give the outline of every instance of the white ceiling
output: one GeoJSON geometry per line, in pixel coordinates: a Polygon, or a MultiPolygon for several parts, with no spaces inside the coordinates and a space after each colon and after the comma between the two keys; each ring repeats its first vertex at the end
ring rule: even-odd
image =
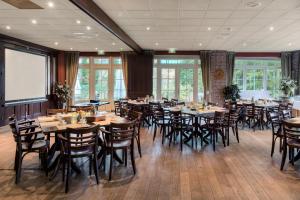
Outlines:
{"type": "Polygon", "coordinates": [[[54,4],[54,8],[49,8],[47,4],[49,0],[32,0],[37,4],[46,9],[38,10],[20,10],[0,0],[0,33],[49,47],[62,50],[69,50],[71,49],[81,51],[96,51],[95,48],[107,51],[120,51],[121,47],[124,50],[130,50],[130,48],[84,13],[67,0],[51,0],[54,4]],[[37,20],[37,24],[35,25],[30,22],[33,19],[37,20]],[[8,24],[12,28],[10,30],[5,29],[8,24]],[[82,24],[77,24],[75,20],[80,20],[82,24]],[[87,31],[86,26],[90,26],[91,30],[87,31]],[[58,41],[58,45],[54,44],[58,41]],[[115,46],[111,44],[115,42],[115,46]]]}
{"type": "Polygon", "coordinates": [[[197,50],[201,49],[222,50],[245,51],[279,51],[300,49],[300,0],[197,0],[94,0],[102,9],[144,49],[148,49],[165,50],[169,48],[176,48],[179,50],[197,50]],[[245,5],[250,1],[262,4],[255,8],[250,8],[245,5]],[[273,31],[268,30],[270,26],[274,27],[273,31]],[[210,31],[206,30],[209,26],[213,29],[210,31]],[[148,32],[145,27],[151,27],[148,32]]]}

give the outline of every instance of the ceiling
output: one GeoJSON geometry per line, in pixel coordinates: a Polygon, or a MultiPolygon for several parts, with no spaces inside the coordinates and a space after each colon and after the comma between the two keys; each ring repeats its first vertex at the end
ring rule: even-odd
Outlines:
{"type": "Polygon", "coordinates": [[[166,50],[169,48],[175,48],[179,50],[197,50],[201,49],[243,51],[280,51],[300,49],[300,0],[193,0],[94,0],[124,31],[144,49],[166,50]],[[250,7],[246,4],[256,4],[256,7],[250,7]],[[150,30],[145,29],[150,26],[150,30]],[[212,28],[208,32],[208,27],[212,28]],[[272,32],[269,27],[273,27],[272,32]]]}
{"type": "Polygon", "coordinates": [[[99,50],[111,51],[130,50],[130,48],[88,16],[67,0],[51,0],[55,7],[49,8],[47,0],[31,0],[35,3],[44,8],[45,9],[18,9],[0,0],[0,33],[49,47],[57,49],[70,51],[70,50],[87,51],[96,51],[96,47],[99,50]],[[37,23],[32,25],[32,19],[35,19],[37,23]],[[76,20],[80,20],[80,24],[76,24],[76,20]],[[6,30],[6,26],[10,26],[10,30],[6,30]],[[87,30],[86,26],[90,26],[91,30],[87,30]]]}

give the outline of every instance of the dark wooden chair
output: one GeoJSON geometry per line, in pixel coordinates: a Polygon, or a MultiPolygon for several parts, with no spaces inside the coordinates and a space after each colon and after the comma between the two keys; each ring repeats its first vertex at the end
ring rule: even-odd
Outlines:
{"type": "Polygon", "coordinates": [[[164,144],[164,140],[167,134],[167,131],[169,127],[170,115],[169,111],[163,110],[163,108],[162,108],[155,112],[154,112],[153,116],[154,122],[153,120],[154,125],[154,129],[153,140],[154,141],[156,137],[157,129],[160,128],[160,132],[162,133],[162,144],[164,144]]]}
{"type": "Polygon", "coordinates": [[[172,98],[171,101],[171,106],[176,106],[178,103],[178,99],[176,99],[172,98]]]}
{"type": "Polygon", "coordinates": [[[136,122],[135,120],[127,123],[111,123],[110,128],[109,126],[109,131],[102,129],[101,129],[103,141],[104,141],[103,147],[104,149],[104,161],[105,159],[107,154],[110,154],[110,161],[109,180],[113,179],[112,178],[114,152],[119,149],[120,149],[124,152],[125,158],[125,166],[127,166],[127,153],[128,149],[130,149],[131,161],[133,169],[134,175],[136,172],[136,170],[134,154],[134,148],[135,128],[136,122]]]}
{"type": "Polygon", "coordinates": [[[211,135],[211,139],[213,144],[213,149],[215,152],[215,147],[217,140],[218,135],[221,135],[222,139],[222,140],[224,147],[226,147],[225,140],[225,135],[223,130],[225,114],[224,112],[220,112],[216,111],[213,117],[207,120],[208,125],[208,129],[211,135]]]}
{"type": "Polygon", "coordinates": [[[149,102],[150,119],[152,126],[154,122],[154,113],[158,111],[159,111],[160,107],[161,109],[161,104],[158,102],[149,102]]]}
{"type": "Polygon", "coordinates": [[[99,183],[98,166],[97,156],[98,152],[98,141],[99,125],[95,125],[90,127],[84,128],[78,128],[74,129],[68,127],[65,134],[58,134],[58,138],[60,139],[61,143],[61,151],[63,166],[63,171],[62,175],[64,181],[66,176],[65,189],[66,194],[69,189],[69,180],[71,173],[71,163],[73,159],[78,158],[88,157],[90,160],[90,170],[89,172],[91,175],[92,161],[96,180],[97,184],[99,183]],[[67,168],[67,172],[65,175],[65,168],[67,168]]]}
{"type": "Polygon", "coordinates": [[[280,113],[272,111],[273,112],[267,112],[267,118],[268,116],[270,123],[271,121],[272,133],[272,141],[271,154],[271,158],[274,154],[275,144],[278,137],[280,139],[279,148],[280,153],[282,149],[282,141],[283,137],[282,126],[282,121],[280,115],[280,113]]]}
{"type": "Polygon", "coordinates": [[[294,165],[294,150],[296,149],[300,149],[300,124],[298,123],[291,123],[284,120],[283,123],[283,151],[282,155],[281,168],[279,169],[283,170],[285,164],[287,153],[288,148],[289,150],[289,156],[292,164],[294,165]]]}
{"type": "Polygon", "coordinates": [[[39,154],[39,158],[41,158],[41,163],[43,168],[46,172],[46,176],[47,174],[47,159],[48,155],[47,154],[49,147],[49,142],[45,140],[43,136],[41,139],[40,135],[43,134],[41,131],[33,131],[34,129],[30,126],[26,127],[23,122],[19,122],[15,119],[9,124],[13,134],[14,139],[16,143],[16,148],[15,159],[14,168],[16,172],[16,174],[15,183],[18,184],[20,180],[21,176],[22,163],[23,159],[27,154],[32,153],[37,153],[39,154]],[[19,126],[22,125],[24,126],[19,126]]]}
{"type": "Polygon", "coordinates": [[[248,124],[249,128],[251,128],[251,123],[252,121],[253,125],[252,127],[255,132],[255,128],[259,121],[260,123],[262,119],[261,120],[262,112],[262,108],[260,108],[256,107],[254,103],[249,103],[251,104],[243,104],[243,105],[245,109],[245,113],[243,121],[243,128],[245,123],[248,124]]]}
{"type": "Polygon", "coordinates": [[[286,109],[288,110],[283,110],[281,111],[282,119],[284,120],[292,118],[290,110],[286,109]]]}
{"type": "Polygon", "coordinates": [[[46,115],[54,115],[58,113],[66,113],[67,111],[67,109],[47,109],[46,113],[48,114],[46,115]]]}
{"type": "Polygon", "coordinates": [[[238,142],[239,143],[238,123],[239,114],[238,113],[235,108],[234,110],[229,110],[229,112],[227,113],[225,113],[224,122],[223,126],[225,130],[225,133],[227,142],[227,146],[229,146],[230,140],[230,135],[229,132],[231,127],[233,133],[236,137],[236,139],[238,142]]]}
{"type": "Polygon", "coordinates": [[[120,116],[120,110],[121,104],[120,106],[120,101],[114,101],[114,111],[117,116],[120,116]]]}
{"type": "Polygon", "coordinates": [[[131,110],[128,113],[128,114],[127,118],[132,121],[134,120],[136,121],[135,130],[135,136],[138,148],[138,151],[141,158],[142,156],[140,140],[140,131],[142,120],[142,113],[131,110]]]}

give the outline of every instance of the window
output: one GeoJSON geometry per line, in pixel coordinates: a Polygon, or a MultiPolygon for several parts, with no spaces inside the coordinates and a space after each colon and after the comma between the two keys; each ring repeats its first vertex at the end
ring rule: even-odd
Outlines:
{"type": "Polygon", "coordinates": [[[126,94],[125,86],[124,83],[123,74],[123,70],[121,69],[115,69],[114,72],[114,99],[116,99],[125,98],[126,94]]]}
{"type": "Polygon", "coordinates": [[[185,102],[197,101],[203,97],[203,91],[202,76],[200,66],[200,59],[196,56],[156,56],[153,61],[154,65],[153,72],[153,94],[156,99],[160,99],[163,97],[167,97],[168,99],[175,98],[185,102]]]}
{"type": "MultiPolygon", "coordinates": [[[[238,85],[238,86],[242,92],[242,99],[244,94],[248,93],[257,98],[266,98],[271,97],[275,98],[279,96],[279,85],[281,77],[281,63],[280,59],[271,58],[267,59],[261,59],[258,58],[254,59],[236,59],[235,64],[235,68],[234,72],[233,83],[238,85]]],[[[251,97],[246,96],[250,99],[251,97]]]]}
{"type": "Polygon", "coordinates": [[[91,99],[103,100],[107,101],[111,100],[115,98],[121,98],[126,97],[126,92],[124,83],[123,74],[121,66],[122,62],[120,57],[80,57],[79,62],[79,66],[76,84],[75,88],[74,97],[75,103],[84,102],[88,101],[91,99]]]}
{"type": "Polygon", "coordinates": [[[183,68],[185,69],[180,69],[180,89],[179,87],[180,93],[178,94],[180,94],[179,98],[181,101],[185,101],[189,102],[193,101],[193,85],[194,81],[193,76],[194,72],[192,68],[183,68]]]}
{"type": "Polygon", "coordinates": [[[74,96],[75,96],[75,100],[80,102],[81,101],[85,101],[89,99],[89,69],[85,68],[79,68],[76,82],[74,96]]]}
{"type": "Polygon", "coordinates": [[[109,81],[108,73],[108,69],[96,69],[95,72],[95,98],[98,100],[106,100],[108,99],[109,81]]]}
{"type": "Polygon", "coordinates": [[[175,98],[175,69],[163,69],[165,68],[161,69],[161,93],[162,97],[169,98],[167,99],[175,98]]]}

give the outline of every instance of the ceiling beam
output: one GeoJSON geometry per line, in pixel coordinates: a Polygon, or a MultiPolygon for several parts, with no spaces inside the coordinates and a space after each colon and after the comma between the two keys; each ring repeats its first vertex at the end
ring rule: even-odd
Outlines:
{"type": "Polygon", "coordinates": [[[88,15],[95,20],[114,35],[117,37],[136,52],[141,53],[142,51],[141,47],[124,31],[120,28],[118,24],[117,24],[92,0],[70,0],[71,2],[88,15]]]}

